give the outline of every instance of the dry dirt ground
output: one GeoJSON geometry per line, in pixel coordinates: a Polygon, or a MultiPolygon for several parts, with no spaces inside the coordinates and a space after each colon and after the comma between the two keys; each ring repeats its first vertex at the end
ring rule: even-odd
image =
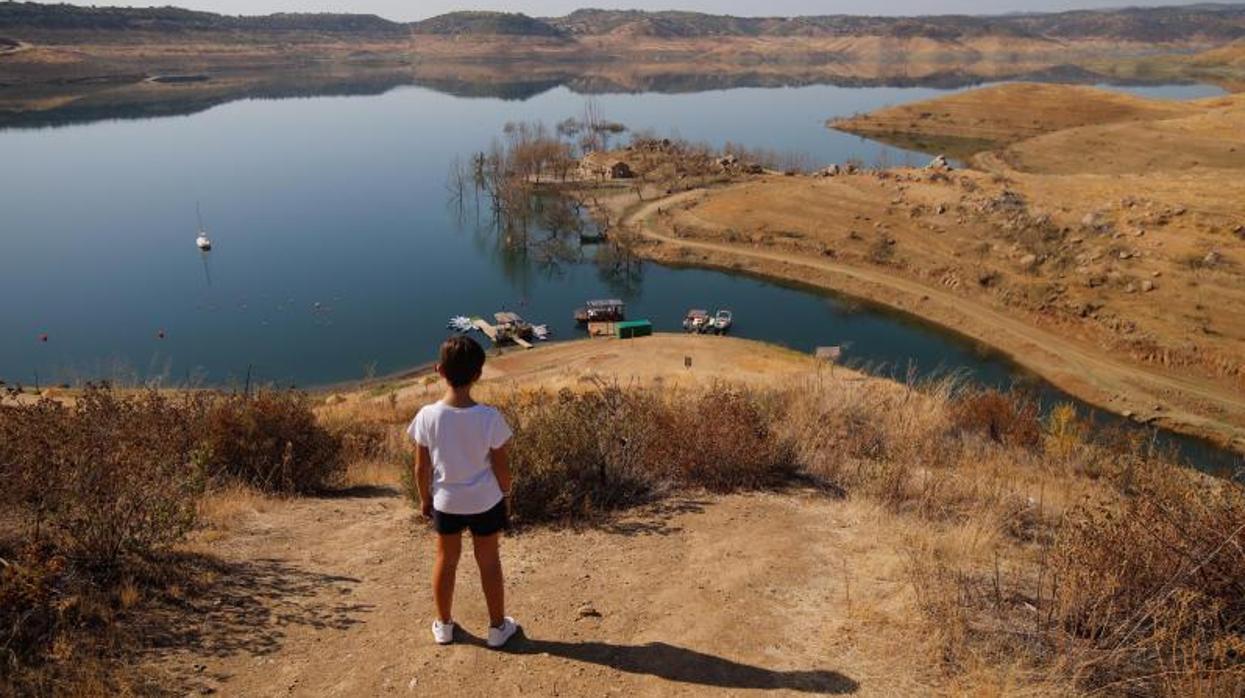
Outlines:
{"type": "Polygon", "coordinates": [[[165,685],[242,696],[350,696],[392,694],[527,695],[713,695],[757,692],[888,695],[924,693],[936,682],[931,658],[918,638],[897,528],[875,525],[876,512],[865,505],[832,500],[810,493],[680,498],[590,531],[532,531],[507,538],[502,549],[508,577],[508,610],[524,628],[505,653],[483,648],[487,619],[469,551],[460,566],[455,615],[463,628],[454,647],[438,647],[431,640],[432,603],[429,586],[433,537],[395,490],[374,487],[337,498],[279,502],[236,513],[229,533],[209,549],[231,563],[263,568],[246,604],[230,598],[203,613],[198,648],[154,653],[150,661],[165,685]]]}
{"type": "Polygon", "coordinates": [[[647,237],[641,253],[672,262],[736,268],[809,282],[885,303],[952,328],[998,348],[1066,390],[1108,409],[1245,446],[1245,213],[1245,94],[1184,103],[1154,102],[1077,87],[1009,85],[902,108],[914,113],[947,113],[982,126],[951,131],[953,138],[990,140],[998,149],[978,154],[970,170],[893,169],[825,177],[761,176],[638,202],[633,191],[604,200],[618,220],[647,237]],[[1068,109],[1024,109],[1026,90],[1032,88],[1044,104],[1065,103],[1068,109]],[[1095,117],[1109,120],[1104,125],[1084,125],[1095,117]]]}
{"type": "MultiPolygon", "coordinates": [[[[524,629],[504,653],[485,649],[486,615],[469,551],[460,564],[455,614],[463,630],[454,646],[438,647],[431,640],[432,603],[429,586],[433,536],[401,495],[393,472],[331,498],[278,501],[238,494],[206,509],[213,527],[199,534],[191,548],[222,558],[233,579],[221,581],[228,589],[203,606],[190,640],[152,651],[145,665],[162,685],[182,690],[240,696],[460,695],[745,695],[758,693],[886,696],[925,694],[939,687],[938,657],[920,633],[906,555],[912,530],[873,505],[804,490],[737,496],[682,495],[585,531],[535,529],[513,535],[503,543],[510,609],[524,629]]],[[[772,381],[818,371],[809,356],[733,338],[661,335],[633,341],[584,340],[491,359],[484,389],[504,389],[513,384],[558,387],[596,379],[649,382],[700,381],[728,372],[733,381],[772,381]],[[695,357],[691,372],[682,363],[686,354],[695,357]]],[[[961,546],[967,555],[990,544],[990,536],[971,536],[961,546]]],[[[406,383],[403,405],[420,396],[421,380],[406,383]]],[[[358,391],[345,399],[386,402],[372,391],[358,391]]],[[[829,380],[872,380],[836,368],[829,380]]]]}

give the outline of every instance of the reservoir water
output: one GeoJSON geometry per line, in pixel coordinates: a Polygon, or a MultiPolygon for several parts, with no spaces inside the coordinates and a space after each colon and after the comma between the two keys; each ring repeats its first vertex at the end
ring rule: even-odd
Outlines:
{"type": "MultiPolygon", "coordinates": [[[[960,338],[908,318],[822,293],[722,272],[644,264],[621,276],[590,262],[549,262],[508,251],[449,204],[445,180],[451,162],[486,147],[507,122],[542,120],[549,124],[583,113],[586,97],[559,86],[522,100],[456,96],[417,86],[400,86],[380,94],[235,101],[183,115],[141,119],[105,114],[56,125],[56,120],[0,122],[0,381],[14,383],[71,384],[93,379],[230,386],[244,379],[307,387],[391,373],[432,359],[449,317],[511,309],[552,328],[556,338],[576,337],[570,312],[588,297],[621,297],[635,316],[652,319],[659,330],[675,330],[688,307],[732,308],[738,334],[807,350],[820,345],[844,345],[850,361],[919,372],[959,371],[981,382],[1004,385],[1022,377],[1010,363],[960,338]],[[216,248],[206,256],[194,248],[197,201],[216,248]]],[[[679,94],[614,94],[593,97],[602,115],[627,126],[719,145],[729,141],[757,148],[802,152],[814,164],[859,160],[918,164],[930,157],[825,129],[826,119],[946,93],[938,88],[817,86],[794,88],[743,88],[679,94]]],[[[1140,88],[1151,97],[1191,98],[1218,93],[1204,85],[1140,88]]],[[[1192,441],[1175,440],[1198,460],[1230,458],[1192,441]]]]}

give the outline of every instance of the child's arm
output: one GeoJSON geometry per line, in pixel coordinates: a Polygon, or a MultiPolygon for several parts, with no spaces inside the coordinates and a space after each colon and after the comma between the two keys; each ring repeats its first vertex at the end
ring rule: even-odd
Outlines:
{"type": "Polygon", "coordinates": [[[415,475],[415,481],[420,499],[422,512],[425,517],[431,517],[433,505],[432,492],[432,459],[428,448],[422,445],[417,447],[415,475]]]}
{"type": "Polygon", "coordinates": [[[509,467],[509,449],[510,445],[508,441],[499,448],[490,450],[490,456],[491,468],[504,495],[508,497],[510,494],[512,483],[512,478],[509,467]]]}

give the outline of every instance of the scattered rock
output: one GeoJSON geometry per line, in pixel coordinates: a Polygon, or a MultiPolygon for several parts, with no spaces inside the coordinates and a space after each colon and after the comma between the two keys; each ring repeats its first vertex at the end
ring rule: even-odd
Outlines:
{"type": "Polygon", "coordinates": [[[1222,260],[1222,256],[1217,250],[1211,250],[1203,259],[1203,261],[1206,266],[1214,266],[1219,264],[1222,260]]]}
{"type": "Polygon", "coordinates": [[[928,169],[946,172],[952,169],[947,159],[944,155],[937,155],[929,164],[927,168],[928,169]]]}
{"type": "Polygon", "coordinates": [[[577,617],[581,619],[588,618],[601,618],[602,614],[590,604],[584,604],[577,610],[577,617]]]}
{"type": "Polygon", "coordinates": [[[1143,280],[1140,287],[1142,291],[1147,293],[1154,291],[1156,287],[1153,281],[1149,280],[1143,280]]]}
{"type": "Polygon", "coordinates": [[[1025,270],[1034,270],[1038,265],[1038,257],[1033,254],[1026,254],[1019,261],[1020,267],[1025,270]]]}

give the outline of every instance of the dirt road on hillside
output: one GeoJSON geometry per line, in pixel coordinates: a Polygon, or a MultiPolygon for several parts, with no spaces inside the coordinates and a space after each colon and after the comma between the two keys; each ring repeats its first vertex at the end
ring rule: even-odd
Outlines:
{"type": "Polygon", "coordinates": [[[869,506],[802,493],[676,499],[599,529],[581,532],[538,530],[509,538],[502,549],[508,577],[509,609],[525,630],[505,653],[485,649],[486,614],[469,552],[460,566],[455,615],[463,630],[456,645],[438,648],[431,640],[430,556],[432,536],[396,491],[371,487],[330,499],[290,500],[248,513],[209,549],[240,570],[239,593],[204,613],[193,643],[153,652],[149,664],[166,686],[187,691],[242,696],[480,695],[509,696],[788,694],[914,695],[928,693],[936,682],[935,660],[914,636],[917,621],[907,609],[912,600],[895,527],[879,527],[869,506]]]}
{"type": "Polygon", "coordinates": [[[1001,311],[949,291],[874,269],[851,266],[815,257],[751,247],[672,237],[659,231],[650,219],[661,209],[668,209],[704,195],[704,190],[694,190],[643,203],[622,217],[622,226],[638,231],[649,240],[706,254],[708,264],[729,268],[742,259],[745,268],[783,278],[792,278],[867,297],[945,325],[1009,354],[1014,360],[1069,393],[1116,413],[1151,414],[1156,403],[1165,408],[1155,421],[1182,431],[1210,436],[1245,449],[1245,429],[1215,415],[1228,415],[1239,423],[1245,412],[1245,396],[1229,387],[1209,380],[1164,374],[1114,360],[1073,340],[1031,325],[1001,311]],[[799,270],[812,270],[823,274],[815,279],[799,270]],[[1185,406],[1191,400],[1198,410],[1185,406]]]}

